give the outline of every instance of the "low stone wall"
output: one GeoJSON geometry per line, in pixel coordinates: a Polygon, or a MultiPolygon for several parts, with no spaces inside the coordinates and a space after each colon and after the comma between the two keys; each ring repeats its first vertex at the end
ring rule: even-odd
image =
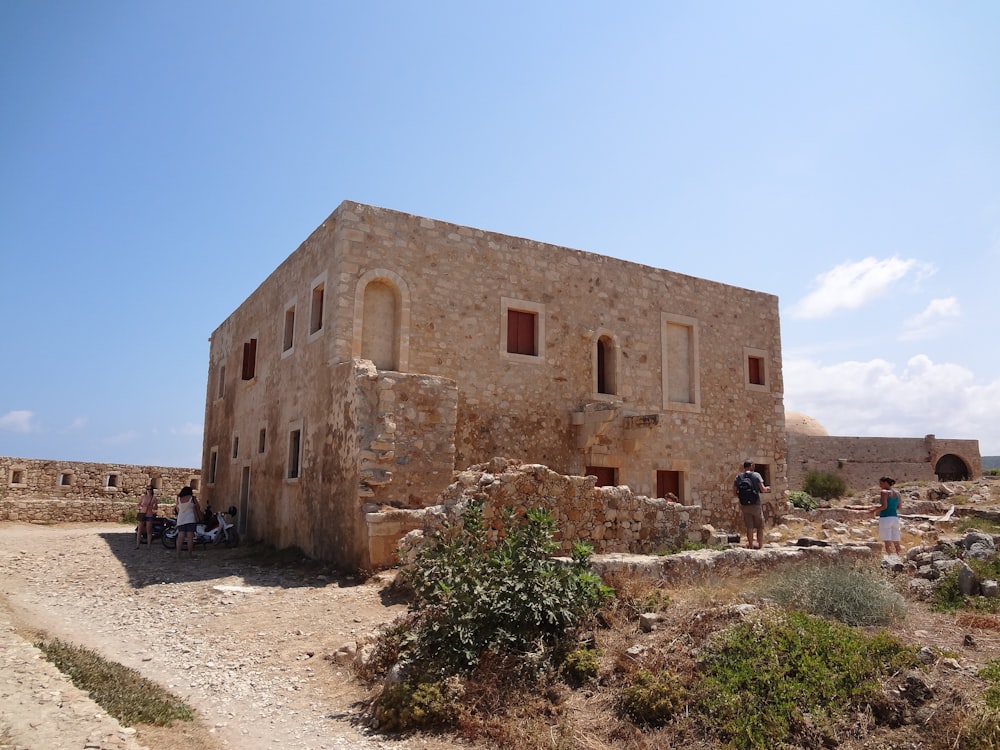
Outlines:
{"type": "Polygon", "coordinates": [[[45,524],[50,523],[81,522],[120,522],[136,509],[136,502],[81,499],[37,498],[15,498],[13,499],[0,499],[0,521],[14,521],[45,524]]]}
{"type": "Polygon", "coordinates": [[[916,438],[855,437],[805,435],[789,432],[787,438],[788,462],[788,489],[801,490],[807,472],[822,471],[841,477],[850,489],[859,490],[877,487],[879,477],[886,475],[895,478],[898,483],[937,480],[936,465],[944,455],[959,457],[968,470],[970,480],[982,477],[982,463],[977,440],[938,439],[933,435],[916,438]]]}
{"type": "Polygon", "coordinates": [[[596,477],[567,476],[559,474],[542,465],[521,463],[495,457],[488,463],[475,466],[458,474],[455,482],[441,494],[441,505],[418,511],[370,508],[367,517],[372,569],[391,566],[397,562],[396,548],[399,540],[410,531],[436,527],[472,498],[485,500],[484,516],[495,528],[499,525],[501,508],[512,507],[521,515],[529,508],[543,508],[551,512],[556,522],[555,538],[561,554],[569,554],[576,540],[591,544],[596,554],[619,553],[648,554],[679,546],[688,541],[708,541],[703,537],[712,530],[703,528],[703,514],[700,506],[687,506],[661,499],[635,495],[626,487],[595,487],[596,477]]]}

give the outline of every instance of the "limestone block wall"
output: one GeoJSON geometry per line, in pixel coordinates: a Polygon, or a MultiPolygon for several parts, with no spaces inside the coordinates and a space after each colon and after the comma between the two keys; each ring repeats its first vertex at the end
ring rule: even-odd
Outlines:
{"type": "Polygon", "coordinates": [[[529,508],[545,508],[553,514],[560,554],[569,555],[576,540],[588,542],[598,554],[615,553],[648,554],[678,546],[687,541],[704,541],[704,515],[701,508],[633,494],[628,487],[595,487],[595,477],[561,475],[542,465],[525,465],[507,459],[495,458],[486,464],[475,466],[458,474],[455,481],[441,495],[441,505],[419,513],[400,511],[371,512],[367,517],[372,568],[389,567],[397,562],[397,546],[400,539],[411,530],[432,528],[441,523],[471,498],[484,499],[484,515],[490,523],[499,524],[501,508],[512,507],[521,515],[529,508]]]}
{"type": "Polygon", "coordinates": [[[162,504],[170,505],[182,486],[190,486],[197,491],[200,487],[200,469],[47,460],[2,456],[0,460],[0,520],[52,522],[65,521],[118,521],[126,511],[133,509],[148,485],[153,483],[162,504]]]}
{"type": "Polygon", "coordinates": [[[356,365],[359,406],[358,422],[360,446],[360,470],[359,497],[364,501],[396,507],[418,508],[434,504],[442,488],[452,481],[455,449],[454,442],[458,392],[454,381],[446,378],[377,370],[371,361],[361,360],[356,365]]]}
{"type": "Polygon", "coordinates": [[[971,478],[978,478],[983,474],[978,440],[937,439],[933,434],[922,438],[848,437],[840,436],[812,436],[788,433],[788,489],[800,490],[806,474],[810,471],[825,471],[842,477],[850,489],[858,491],[875,486],[881,476],[891,476],[899,482],[932,481],[936,479],[935,468],[940,458],[950,454],[958,457],[969,467],[971,478]]]}

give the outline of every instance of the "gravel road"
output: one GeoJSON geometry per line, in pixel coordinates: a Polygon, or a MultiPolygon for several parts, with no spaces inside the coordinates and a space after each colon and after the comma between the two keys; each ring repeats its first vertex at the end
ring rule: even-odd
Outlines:
{"type": "Polygon", "coordinates": [[[165,750],[169,746],[255,750],[263,748],[395,750],[431,750],[455,746],[430,739],[390,740],[371,735],[358,725],[356,701],[362,695],[347,666],[331,658],[338,648],[368,634],[406,609],[403,605],[382,601],[387,578],[358,583],[335,575],[261,565],[251,549],[204,549],[178,559],[158,543],[136,551],[133,531],[117,524],[37,525],[0,522],[0,748],[165,750]],[[138,671],[188,701],[198,712],[200,722],[166,731],[122,728],[41,659],[31,643],[38,632],[89,648],[138,671]]]}

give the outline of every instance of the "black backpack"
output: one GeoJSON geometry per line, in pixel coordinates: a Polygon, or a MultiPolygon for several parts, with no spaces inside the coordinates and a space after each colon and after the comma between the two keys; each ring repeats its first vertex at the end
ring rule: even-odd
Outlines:
{"type": "Polygon", "coordinates": [[[740,505],[747,505],[757,504],[759,501],[759,494],[753,474],[749,472],[745,472],[738,475],[735,483],[740,505]]]}

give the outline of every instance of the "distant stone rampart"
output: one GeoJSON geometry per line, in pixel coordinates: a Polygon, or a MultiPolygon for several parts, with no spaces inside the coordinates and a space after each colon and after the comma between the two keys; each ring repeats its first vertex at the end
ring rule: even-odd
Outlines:
{"type": "Polygon", "coordinates": [[[182,486],[190,486],[197,491],[200,486],[200,469],[48,460],[2,456],[0,460],[0,520],[34,522],[68,522],[115,521],[134,508],[147,486],[154,486],[162,503],[170,503],[182,486]]]}

